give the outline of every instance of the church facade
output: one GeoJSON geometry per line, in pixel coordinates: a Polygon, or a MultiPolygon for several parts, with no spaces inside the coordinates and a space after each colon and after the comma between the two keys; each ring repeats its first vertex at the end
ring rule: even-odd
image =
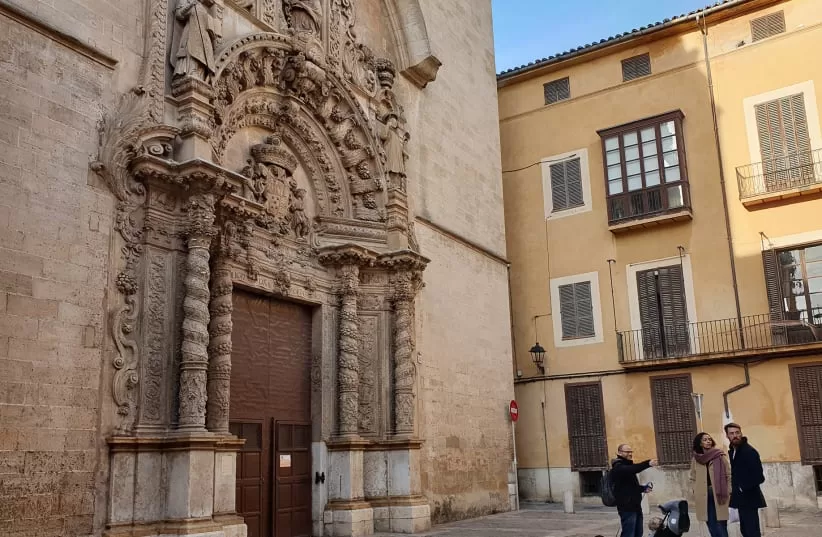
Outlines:
{"type": "Polygon", "coordinates": [[[513,387],[490,2],[307,0],[89,0],[64,3],[12,0],[0,4],[4,56],[0,96],[0,225],[0,372],[0,534],[12,536],[340,536],[422,531],[439,522],[511,509],[515,490],[510,426],[505,412],[513,387]]]}

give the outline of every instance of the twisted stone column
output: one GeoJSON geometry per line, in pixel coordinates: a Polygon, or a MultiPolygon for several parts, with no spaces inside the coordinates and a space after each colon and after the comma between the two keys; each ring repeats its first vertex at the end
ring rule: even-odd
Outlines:
{"type": "Polygon", "coordinates": [[[180,365],[179,430],[194,432],[205,432],[207,369],[208,365],[209,283],[210,274],[209,261],[209,249],[214,233],[214,197],[210,194],[195,194],[189,199],[188,210],[189,223],[187,233],[188,254],[186,259],[187,273],[185,281],[184,313],[183,326],[182,357],[180,365]]]}
{"type": "Polygon", "coordinates": [[[413,360],[413,352],[414,348],[412,340],[414,316],[414,284],[412,272],[400,272],[393,277],[393,298],[395,313],[394,348],[394,392],[395,434],[402,436],[412,436],[414,432],[415,406],[414,402],[415,398],[414,389],[416,374],[416,367],[413,360]]]}
{"type": "Polygon", "coordinates": [[[232,343],[232,292],[233,288],[230,270],[219,262],[212,275],[209,330],[210,334],[209,353],[207,417],[207,428],[210,432],[225,434],[229,433],[229,411],[232,343]]]}
{"type": "Polygon", "coordinates": [[[355,265],[345,265],[340,268],[341,287],[340,292],[341,307],[340,312],[339,341],[338,372],[339,406],[339,432],[341,436],[354,436],[358,435],[359,401],[359,341],[357,299],[359,280],[359,267],[355,265]]]}

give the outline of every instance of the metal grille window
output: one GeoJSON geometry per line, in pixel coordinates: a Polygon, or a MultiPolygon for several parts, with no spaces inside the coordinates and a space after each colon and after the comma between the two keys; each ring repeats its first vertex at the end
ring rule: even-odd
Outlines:
{"type": "Polygon", "coordinates": [[[601,496],[601,482],[603,473],[600,471],[581,471],[579,474],[581,496],[586,497],[590,497],[601,496]]]}
{"type": "Polygon", "coordinates": [[[595,332],[591,291],[591,281],[587,281],[559,286],[560,310],[563,340],[595,337],[595,332]]]}
{"type": "Polygon", "coordinates": [[[570,82],[568,77],[544,84],[544,92],[545,104],[552,104],[570,98],[570,82]]]}
{"type": "Polygon", "coordinates": [[[670,210],[679,210],[690,206],[682,128],[683,113],[677,111],[626,125],[598,131],[602,140],[606,174],[606,190],[608,198],[609,221],[613,223],[629,219],[655,215],[670,210]]]}
{"type": "Polygon", "coordinates": [[[608,462],[606,432],[601,384],[597,382],[591,383],[574,383],[565,385],[565,398],[571,465],[573,470],[594,470],[606,468],[608,462]]]}
{"type": "Polygon", "coordinates": [[[622,67],[623,81],[625,82],[646,76],[651,75],[651,66],[650,57],[648,53],[640,55],[622,60],[622,67]]]}
{"type": "Polygon", "coordinates": [[[695,412],[691,395],[692,391],[691,375],[680,375],[651,377],[651,394],[658,459],[662,465],[683,465],[690,463],[692,440],[696,434],[696,423],[695,412]]]}
{"type": "Polygon", "coordinates": [[[552,212],[566,210],[584,205],[584,201],[581,172],[580,158],[576,157],[562,162],[554,163],[549,166],[551,180],[552,212]]]}
{"type": "Polygon", "coordinates": [[[822,364],[813,364],[811,365],[795,365],[790,368],[793,395],[802,462],[806,464],[822,464],[822,364]]]}
{"type": "Polygon", "coordinates": [[[814,473],[816,490],[817,496],[822,496],[822,465],[814,466],[814,473]]]}
{"type": "Polygon", "coordinates": [[[784,15],[784,11],[780,11],[751,20],[751,27],[752,41],[756,42],[766,38],[786,32],[786,25],[784,15]]]}

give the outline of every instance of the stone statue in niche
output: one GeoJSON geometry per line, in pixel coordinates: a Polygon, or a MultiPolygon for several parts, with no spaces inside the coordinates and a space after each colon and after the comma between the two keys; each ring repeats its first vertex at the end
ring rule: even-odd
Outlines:
{"type": "Polygon", "coordinates": [[[403,108],[399,104],[393,89],[395,74],[395,69],[388,59],[380,59],[375,62],[377,74],[380,84],[380,90],[378,98],[378,136],[382,143],[383,147],[382,157],[385,170],[388,176],[389,183],[388,188],[406,191],[406,173],[405,162],[408,157],[406,146],[410,138],[409,134],[405,129],[406,122],[403,108]]]}
{"type": "Polygon", "coordinates": [[[319,39],[321,34],[322,9],[320,0],[283,0],[283,10],[288,26],[299,34],[306,34],[319,39]]]}
{"type": "Polygon", "coordinates": [[[170,57],[170,62],[174,70],[173,77],[184,77],[189,76],[207,82],[215,72],[214,47],[215,40],[222,36],[219,19],[212,14],[211,10],[214,5],[214,0],[177,0],[174,16],[179,23],[175,28],[170,57]]]}
{"type": "Polygon", "coordinates": [[[291,226],[295,233],[298,240],[305,240],[311,228],[310,223],[304,211],[304,200],[306,192],[305,189],[297,188],[296,182],[291,182],[291,201],[289,209],[291,216],[291,226]]]}

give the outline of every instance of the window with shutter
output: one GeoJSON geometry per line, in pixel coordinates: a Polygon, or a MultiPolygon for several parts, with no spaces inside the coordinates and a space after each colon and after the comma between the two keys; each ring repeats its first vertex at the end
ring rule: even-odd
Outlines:
{"type": "Polygon", "coordinates": [[[593,306],[591,292],[591,282],[587,281],[559,286],[560,311],[563,340],[594,337],[595,333],[593,314],[593,306]]]}
{"type": "Polygon", "coordinates": [[[584,201],[581,172],[580,158],[578,157],[561,162],[551,164],[550,167],[552,206],[552,212],[556,212],[578,207],[584,205],[584,201]]]}
{"type": "Polygon", "coordinates": [[[814,179],[813,159],[804,100],[804,94],[800,93],[759,104],[754,107],[764,175],[766,192],[790,188],[791,181],[814,179]]]}
{"type": "Polygon", "coordinates": [[[683,274],[680,265],[665,266],[637,273],[637,285],[643,347],[643,355],[645,359],[682,356],[690,354],[690,334],[683,274]]]}
{"type": "Polygon", "coordinates": [[[648,53],[640,55],[622,60],[622,65],[623,81],[625,82],[649,75],[651,74],[651,68],[650,57],[648,53]]]}
{"type": "Polygon", "coordinates": [[[752,41],[756,42],[766,38],[786,32],[786,25],[784,15],[784,11],[779,11],[751,20],[751,27],[752,41]]]}
{"type": "Polygon", "coordinates": [[[544,84],[544,92],[545,104],[552,104],[560,101],[570,99],[570,81],[568,77],[544,84]]]}
{"type": "Polygon", "coordinates": [[[817,464],[822,463],[822,364],[792,365],[790,371],[802,463],[807,464],[817,464]]]}
{"type": "Polygon", "coordinates": [[[565,398],[571,465],[573,470],[586,470],[607,468],[608,461],[606,431],[603,402],[602,390],[600,382],[592,383],[573,383],[565,385],[565,398]]]}
{"type": "Polygon", "coordinates": [[[696,433],[696,417],[691,395],[692,391],[692,383],[690,374],[672,376],[652,377],[650,380],[656,442],[657,446],[657,457],[662,465],[683,465],[690,463],[692,441],[696,433]]]}

